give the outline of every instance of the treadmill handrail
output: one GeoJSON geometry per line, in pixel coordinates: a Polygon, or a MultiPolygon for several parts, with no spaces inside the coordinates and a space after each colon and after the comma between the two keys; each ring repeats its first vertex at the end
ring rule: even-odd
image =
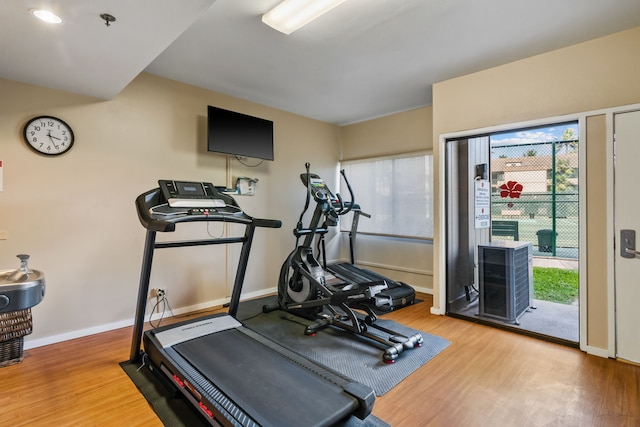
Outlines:
{"type": "MultiPolygon", "coordinates": [[[[191,215],[185,212],[179,213],[165,217],[151,214],[150,209],[165,202],[162,197],[160,189],[156,188],[139,195],[136,199],[136,206],[139,219],[142,225],[147,229],[139,285],[130,356],[130,360],[135,362],[140,360],[141,356],[140,351],[153,257],[155,249],[207,245],[241,243],[242,247],[231,297],[229,304],[229,315],[236,316],[255,228],[259,227],[274,228],[281,228],[281,220],[254,218],[241,211],[236,202],[231,196],[221,195],[228,207],[223,208],[215,208],[209,215],[191,215]],[[186,240],[171,242],[156,242],[156,232],[173,232],[177,222],[212,221],[237,223],[245,225],[244,236],[213,239],[191,240],[186,240]]],[[[175,212],[181,212],[179,208],[175,212]]]]}

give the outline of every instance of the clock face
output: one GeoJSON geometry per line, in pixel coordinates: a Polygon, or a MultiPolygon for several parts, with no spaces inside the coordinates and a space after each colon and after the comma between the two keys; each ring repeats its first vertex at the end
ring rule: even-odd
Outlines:
{"type": "Polygon", "coordinates": [[[23,132],[24,139],[30,147],[39,153],[47,155],[59,155],[65,153],[72,147],[74,140],[74,136],[72,130],[69,125],[62,120],[51,116],[40,116],[32,119],[27,122],[24,127],[23,132]]]}

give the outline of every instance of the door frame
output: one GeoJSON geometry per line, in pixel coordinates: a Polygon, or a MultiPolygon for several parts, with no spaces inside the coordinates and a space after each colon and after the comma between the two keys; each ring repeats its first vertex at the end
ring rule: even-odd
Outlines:
{"type": "MultiPolygon", "coordinates": [[[[586,164],[586,118],[592,113],[582,113],[508,124],[438,135],[439,153],[437,160],[438,168],[438,178],[439,202],[437,207],[439,216],[437,243],[434,239],[434,244],[439,252],[438,267],[439,274],[438,281],[433,285],[438,287],[438,297],[431,309],[431,313],[442,315],[446,314],[446,286],[447,280],[446,271],[446,231],[447,227],[446,204],[442,203],[446,189],[446,141],[452,139],[460,139],[473,137],[474,135],[496,133],[522,128],[560,124],[572,121],[578,121],[579,135],[578,145],[579,154],[579,182],[585,182],[586,164]]],[[[587,303],[586,248],[586,185],[579,185],[579,262],[579,285],[579,345],[581,350],[590,353],[597,354],[600,349],[587,347],[587,303]]]]}
{"type": "Polygon", "coordinates": [[[612,267],[609,272],[608,294],[609,310],[609,352],[608,357],[617,358],[617,328],[616,305],[616,289],[615,272],[616,264],[615,260],[616,254],[614,242],[616,242],[615,217],[615,154],[615,115],[640,111],[640,103],[612,109],[606,113],[607,137],[607,151],[608,181],[611,185],[607,187],[608,198],[607,203],[609,210],[607,211],[609,236],[610,262],[612,267]]]}
{"type": "MultiPolygon", "coordinates": [[[[577,120],[581,137],[579,141],[579,151],[586,154],[586,117],[604,114],[606,126],[606,169],[605,173],[606,187],[606,209],[607,257],[605,262],[607,266],[607,349],[587,345],[587,310],[586,243],[586,189],[583,184],[579,190],[580,221],[579,230],[580,236],[579,243],[580,247],[579,256],[584,262],[580,263],[579,270],[580,312],[579,316],[580,328],[580,349],[590,354],[607,358],[616,358],[615,281],[615,261],[614,186],[614,115],[639,110],[640,103],[582,112],[574,114],[483,128],[465,131],[442,134],[438,135],[438,158],[433,160],[437,163],[438,189],[441,200],[444,196],[446,182],[445,165],[446,141],[450,139],[470,137],[477,134],[503,131],[521,127],[528,127],[577,120]]],[[[438,280],[433,283],[438,292],[431,310],[433,314],[444,315],[446,308],[446,256],[439,256],[437,262],[438,280]]],[[[442,254],[446,254],[446,226],[445,205],[438,202],[438,237],[434,241],[435,250],[442,254]]],[[[582,171],[586,171],[586,155],[579,157],[579,166],[582,171]]]]}

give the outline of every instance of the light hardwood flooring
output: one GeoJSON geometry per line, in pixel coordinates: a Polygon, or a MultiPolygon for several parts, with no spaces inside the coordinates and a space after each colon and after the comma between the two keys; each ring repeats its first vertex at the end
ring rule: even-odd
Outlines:
{"type": "MultiPolygon", "coordinates": [[[[430,314],[431,299],[430,295],[418,295],[424,302],[385,316],[411,327],[449,339],[451,345],[384,396],[377,398],[373,413],[395,427],[415,426],[640,426],[640,367],[613,360],[587,355],[579,350],[458,319],[430,314]]],[[[0,426],[162,426],[161,422],[117,363],[128,359],[131,339],[131,327],[25,351],[24,361],[19,364],[0,368],[0,426]]]]}

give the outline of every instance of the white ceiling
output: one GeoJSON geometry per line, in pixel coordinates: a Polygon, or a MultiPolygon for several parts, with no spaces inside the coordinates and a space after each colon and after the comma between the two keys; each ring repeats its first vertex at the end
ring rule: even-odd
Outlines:
{"type": "Polygon", "coordinates": [[[0,77],[92,96],[104,99],[111,99],[125,87],[152,61],[199,17],[204,13],[215,0],[83,0],[0,0],[0,77]],[[29,9],[45,8],[55,12],[64,20],[60,25],[45,24],[32,16],[29,9]],[[116,21],[108,28],[99,15],[106,12],[116,17],[116,21]]]}
{"type": "Polygon", "coordinates": [[[640,25],[640,0],[349,0],[305,27],[287,36],[262,23],[260,16],[281,0],[0,0],[0,77],[110,100],[143,71],[328,122],[346,124],[431,104],[431,88],[433,83],[592,39],[640,25]],[[47,26],[33,18],[27,10],[46,4],[62,16],[64,23],[58,26],[47,26]],[[98,14],[106,12],[114,15],[117,21],[107,28],[98,14]]]}

